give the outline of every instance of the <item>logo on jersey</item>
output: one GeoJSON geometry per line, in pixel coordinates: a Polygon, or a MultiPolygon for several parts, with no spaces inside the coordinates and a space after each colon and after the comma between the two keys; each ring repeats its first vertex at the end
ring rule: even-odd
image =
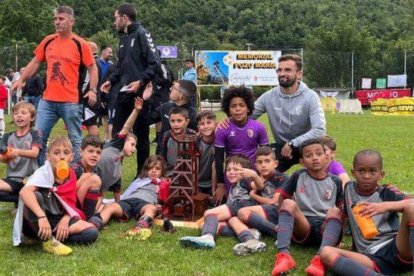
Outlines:
{"type": "Polygon", "coordinates": [[[324,196],[325,200],[330,200],[332,197],[332,192],[334,192],[330,189],[329,189],[325,192],[324,196]]]}
{"type": "Polygon", "coordinates": [[[65,86],[65,83],[69,83],[68,81],[61,71],[60,66],[61,68],[61,63],[58,61],[56,61],[52,66],[52,70],[50,80],[51,82],[55,82],[60,81],[61,85],[65,86]]]}
{"type": "Polygon", "coordinates": [[[149,47],[150,45],[150,50],[154,53],[156,52],[155,45],[152,38],[150,33],[146,33],[146,35],[145,33],[146,37],[149,47]]]}
{"type": "Polygon", "coordinates": [[[134,37],[131,41],[131,47],[133,47],[135,42],[135,38],[134,37]]]}
{"type": "Polygon", "coordinates": [[[252,138],[254,136],[254,132],[253,129],[249,129],[251,128],[247,129],[247,134],[249,138],[252,138]]]}
{"type": "Polygon", "coordinates": [[[235,135],[235,132],[233,131],[231,131],[229,136],[232,137],[236,136],[235,135]]]}

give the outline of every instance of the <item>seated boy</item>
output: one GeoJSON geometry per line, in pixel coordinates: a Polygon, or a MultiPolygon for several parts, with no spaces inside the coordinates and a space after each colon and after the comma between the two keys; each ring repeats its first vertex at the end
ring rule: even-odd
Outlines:
{"type": "Polygon", "coordinates": [[[180,239],[180,243],[184,246],[189,246],[197,248],[215,248],[215,242],[214,238],[217,232],[220,222],[226,222],[232,217],[237,216],[237,212],[243,207],[252,206],[256,204],[249,196],[249,192],[254,189],[259,190],[263,190],[263,181],[254,170],[248,169],[250,165],[249,159],[242,155],[233,155],[226,159],[226,174],[227,178],[232,185],[229,194],[227,203],[206,211],[204,214],[204,224],[202,228],[201,236],[197,237],[186,236],[180,239]]]}
{"type": "Polygon", "coordinates": [[[195,136],[195,132],[187,127],[190,121],[188,117],[188,112],[186,109],[179,107],[175,107],[170,110],[169,117],[170,130],[168,130],[164,133],[163,138],[161,149],[162,154],[167,164],[167,171],[169,172],[174,169],[181,150],[179,147],[180,144],[177,142],[181,141],[189,135],[195,136]]]}
{"type": "Polygon", "coordinates": [[[332,174],[338,176],[341,180],[344,188],[345,185],[350,179],[345,169],[344,168],[341,163],[335,160],[336,152],[336,143],[334,139],[328,136],[324,136],[320,137],[320,139],[323,145],[324,144],[329,163],[328,164],[327,171],[332,174]]]}
{"type": "Polygon", "coordinates": [[[35,108],[32,104],[24,102],[19,102],[12,108],[12,119],[16,127],[15,131],[5,134],[2,139],[1,143],[1,147],[3,151],[0,155],[0,161],[7,163],[6,178],[0,180],[0,201],[18,202],[18,195],[23,186],[23,179],[32,174],[38,167],[37,159],[41,145],[40,133],[36,130],[32,129],[35,120],[36,114],[35,108]]]}
{"type": "Polygon", "coordinates": [[[255,190],[250,191],[250,197],[256,201],[259,205],[247,207],[240,209],[237,216],[230,219],[229,224],[238,237],[241,243],[237,244],[233,249],[235,255],[246,255],[252,253],[264,251],[267,245],[255,238],[251,233],[248,226],[258,230],[258,231],[272,235],[276,239],[277,232],[278,216],[277,204],[279,201],[279,193],[275,193],[288,179],[287,175],[276,170],[278,164],[274,150],[268,146],[258,148],[256,152],[256,169],[258,173],[264,180],[264,189],[259,193],[255,190]]]}
{"type": "Polygon", "coordinates": [[[209,195],[213,195],[213,188],[215,187],[216,177],[214,164],[215,152],[215,148],[214,144],[216,123],[216,116],[214,112],[209,110],[205,110],[200,112],[197,116],[197,124],[199,132],[197,143],[199,155],[199,161],[198,184],[198,191],[205,194],[209,195]]]}
{"type": "Polygon", "coordinates": [[[102,197],[101,194],[101,178],[95,173],[95,167],[100,160],[103,147],[103,143],[98,136],[92,136],[88,135],[82,139],[80,154],[81,159],[78,163],[72,166],[75,172],[77,180],[77,190],[78,206],[85,214],[87,220],[94,215],[99,206],[102,197]]]}
{"type": "Polygon", "coordinates": [[[156,206],[161,198],[161,191],[163,183],[166,172],[166,164],[163,158],[158,155],[153,155],[146,160],[140,176],[128,188],[122,196],[119,202],[106,205],[101,213],[97,214],[89,220],[93,223],[100,229],[101,229],[103,225],[107,224],[112,217],[122,219],[129,219],[133,217],[139,217],[135,227],[126,233],[127,236],[132,236],[139,240],[146,240],[152,235],[151,230],[149,229],[157,212],[157,208],[156,206]]]}
{"type": "Polygon", "coordinates": [[[325,268],[320,261],[319,252],[325,246],[334,246],[339,243],[342,231],[341,210],[343,199],[343,195],[342,184],[339,178],[326,172],[326,168],[328,161],[324,146],[319,139],[308,139],[300,146],[300,161],[304,168],[294,173],[278,192],[281,192],[281,197],[285,198],[280,205],[277,235],[277,247],[278,251],[272,274],[273,276],[282,274],[295,268],[296,262],[290,254],[290,249],[291,239],[298,243],[306,245],[319,245],[319,250],[317,254],[311,261],[311,263],[306,270],[307,274],[314,275],[323,275],[325,272],[325,268]],[[295,200],[289,199],[295,194],[295,200]]]}
{"type": "Polygon", "coordinates": [[[108,190],[113,191],[115,202],[120,201],[121,187],[121,175],[122,161],[124,157],[131,157],[135,153],[137,138],[130,131],[136,120],[138,115],[142,108],[143,104],[143,100],[140,98],[135,98],[135,102],[134,109],[121,130],[109,143],[105,144],[101,158],[97,165],[99,175],[102,181],[101,191],[104,192],[108,190]]]}
{"type": "Polygon", "coordinates": [[[50,141],[46,155],[47,161],[41,168],[37,169],[33,175],[29,177],[25,186],[20,192],[19,208],[15,220],[13,237],[15,246],[18,246],[22,241],[23,235],[30,238],[43,240],[43,249],[48,252],[58,255],[69,255],[73,250],[60,242],[66,241],[72,243],[88,244],[94,242],[98,236],[98,232],[95,226],[83,220],[85,216],[80,210],[76,208],[76,176],[72,169],[69,170],[69,176],[65,179],[60,179],[57,175],[56,169],[59,161],[71,162],[73,158],[73,148],[68,138],[63,136],[54,138],[50,141]]]}
{"type": "Polygon", "coordinates": [[[382,158],[379,152],[372,150],[363,150],[354,155],[352,174],[356,180],[346,184],[344,194],[344,212],[348,217],[352,232],[353,244],[357,252],[353,252],[328,246],[323,248],[321,254],[322,262],[337,274],[342,275],[395,275],[413,271],[414,233],[414,200],[400,191],[396,187],[389,185],[380,185],[380,181],[384,177],[382,158]],[[358,204],[364,205],[359,215],[373,219],[378,232],[374,238],[364,237],[357,223],[352,208],[358,204]],[[398,213],[402,213],[402,220],[399,219],[398,213]]]}

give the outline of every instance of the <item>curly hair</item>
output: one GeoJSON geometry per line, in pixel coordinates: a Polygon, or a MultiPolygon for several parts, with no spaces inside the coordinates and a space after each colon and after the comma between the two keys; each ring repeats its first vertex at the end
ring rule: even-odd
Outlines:
{"type": "Polygon", "coordinates": [[[221,103],[221,108],[226,114],[226,115],[230,117],[230,104],[231,100],[235,97],[241,97],[244,101],[246,104],[248,108],[248,115],[249,117],[252,113],[254,109],[254,104],[255,98],[253,93],[252,90],[244,86],[230,86],[229,88],[225,90],[221,103]]]}

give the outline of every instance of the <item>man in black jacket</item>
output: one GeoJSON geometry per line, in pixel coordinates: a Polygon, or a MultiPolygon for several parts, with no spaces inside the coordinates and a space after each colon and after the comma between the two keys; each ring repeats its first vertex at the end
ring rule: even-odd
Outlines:
{"type": "MultiPolygon", "coordinates": [[[[157,69],[160,65],[159,57],[157,53],[155,44],[150,33],[141,26],[136,20],[137,12],[134,6],[129,3],[123,3],[117,9],[114,14],[115,26],[120,35],[120,41],[118,53],[118,63],[107,81],[102,84],[101,90],[108,93],[112,86],[117,98],[115,106],[115,112],[113,120],[113,134],[119,133],[134,107],[134,98],[138,96],[145,99],[142,94],[147,84],[155,77],[157,69]]],[[[146,100],[134,126],[134,133],[137,137],[137,172],[140,172],[143,165],[149,154],[150,147],[149,138],[149,104],[146,100]]]]}

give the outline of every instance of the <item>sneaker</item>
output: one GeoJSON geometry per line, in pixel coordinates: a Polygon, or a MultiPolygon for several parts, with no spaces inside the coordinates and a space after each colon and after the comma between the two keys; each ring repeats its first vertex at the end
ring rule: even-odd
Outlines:
{"type": "Polygon", "coordinates": [[[254,239],[259,240],[261,239],[261,232],[258,230],[254,228],[250,228],[252,229],[249,229],[254,238],[254,239]]]}
{"type": "Polygon", "coordinates": [[[281,252],[283,253],[277,253],[276,255],[274,267],[272,271],[272,276],[277,276],[282,274],[287,273],[292,270],[296,267],[296,263],[292,256],[286,253],[281,252]]]}
{"type": "Polygon", "coordinates": [[[215,247],[215,243],[214,238],[212,235],[207,234],[202,236],[198,237],[187,236],[180,239],[180,244],[185,247],[203,248],[210,249],[215,247]]]}
{"type": "Polygon", "coordinates": [[[139,240],[146,240],[152,235],[152,231],[148,228],[144,228],[136,227],[132,229],[131,229],[126,232],[126,236],[132,238],[139,240]]]}
{"type": "Polygon", "coordinates": [[[308,274],[306,275],[319,276],[324,276],[326,273],[326,269],[324,265],[322,263],[319,255],[316,255],[311,261],[309,266],[307,267],[305,271],[308,274]]]}
{"type": "Polygon", "coordinates": [[[245,256],[253,253],[260,252],[264,252],[266,249],[266,245],[265,243],[255,239],[251,239],[243,243],[236,244],[233,249],[234,254],[238,256],[245,256]]]}
{"type": "Polygon", "coordinates": [[[47,252],[54,254],[58,256],[66,256],[72,253],[72,249],[57,240],[53,238],[45,242],[43,242],[43,249],[47,252]]]}

